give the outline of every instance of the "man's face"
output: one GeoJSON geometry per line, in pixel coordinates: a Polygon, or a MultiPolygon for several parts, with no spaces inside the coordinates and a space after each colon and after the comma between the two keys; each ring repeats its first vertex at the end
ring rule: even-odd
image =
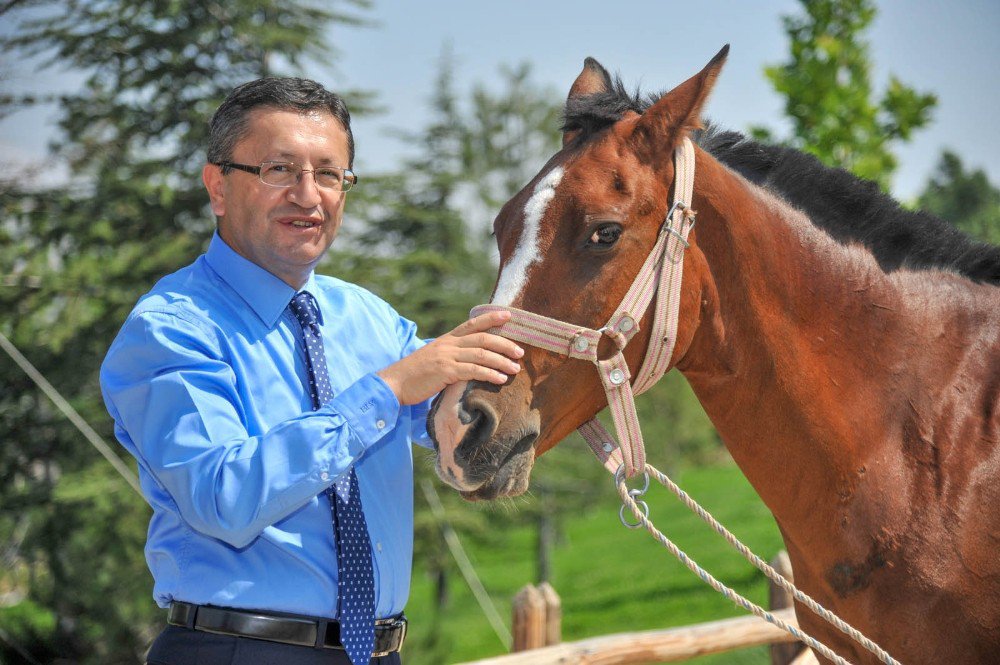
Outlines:
{"type": "MultiPolygon", "coordinates": [[[[202,176],[210,195],[212,209],[219,220],[219,235],[238,253],[298,289],[335,239],[342,221],[346,193],[317,186],[312,173],[304,173],[298,184],[285,188],[266,185],[255,174],[234,170],[224,177],[219,166],[206,165],[202,176]]],[[[348,168],[348,144],[346,131],[333,115],[322,111],[304,113],[261,108],[250,112],[249,132],[236,146],[229,162],[257,166],[266,161],[291,161],[308,170],[324,166],[348,168]]]]}

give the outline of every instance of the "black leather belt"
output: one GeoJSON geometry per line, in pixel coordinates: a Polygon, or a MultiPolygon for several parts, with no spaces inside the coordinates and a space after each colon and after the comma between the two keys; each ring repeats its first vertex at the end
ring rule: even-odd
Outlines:
{"type": "MultiPolygon", "coordinates": [[[[255,611],[231,609],[173,601],[169,607],[168,624],[206,632],[319,648],[344,649],[340,639],[338,622],[255,611]]],[[[402,614],[396,618],[376,620],[374,657],[384,656],[400,649],[407,630],[407,620],[402,614]]]]}

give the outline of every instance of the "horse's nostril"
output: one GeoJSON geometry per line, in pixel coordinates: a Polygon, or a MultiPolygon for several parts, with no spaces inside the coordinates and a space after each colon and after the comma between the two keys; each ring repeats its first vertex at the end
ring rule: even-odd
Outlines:
{"type": "Polygon", "coordinates": [[[470,426],[461,443],[461,447],[475,448],[489,441],[496,428],[497,420],[494,411],[488,407],[481,407],[477,405],[464,405],[459,410],[459,417],[462,423],[470,426]]]}
{"type": "Polygon", "coordinates": [[[459,403],[457,414],[460,421],[463,425],[470,425],[476,418],[482,414],[482,411],[478,409],[474,409],[470,410],[466,409],[464,404],[459,403]]]}

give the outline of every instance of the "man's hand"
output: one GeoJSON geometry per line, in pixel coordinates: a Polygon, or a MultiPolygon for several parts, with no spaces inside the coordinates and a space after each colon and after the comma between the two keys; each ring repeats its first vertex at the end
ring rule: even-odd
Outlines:
{"type": "Polygon", "coordinates": [[[483,314],[467,321],[401,360],[381,370],[378,374],[395,394],[402,405],[409,405],[421,402],[440,392],[448,385],[461,381],[479,380],[503,385],[510,376],[520,371],[520,365],[514,361],[524,355],[524,350],[511,340],[483,331],[502,325],[510,318],[510,312],[498,311],[483,314]]]}

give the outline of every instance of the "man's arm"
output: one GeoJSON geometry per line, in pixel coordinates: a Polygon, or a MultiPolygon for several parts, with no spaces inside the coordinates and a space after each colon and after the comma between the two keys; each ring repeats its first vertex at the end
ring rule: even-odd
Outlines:
{"type": "Polygon", "coordinates": [[[397,398],[382,380],[373,373],[360,378],[322,408],[282,422],[262,436],[249,436],[239,407],[242,400],[237,379],[223,351],[213,345],[214,335],[194,322],[159,312],[148,312],[129,320],[110,350],[101,371],[102,388],[108,408],[116,421],[116,434],[155,481],[170,496],[184,520],[196,530],[241,548],[253,540],[263,529],[295,511],[333,483],[367,449],[396,427],[400,410],[397,398]]]}
{"type": "Polygon", "coordinates": [[[476,365],[477,342],[516,353],[513,342],[481,332],[502,322],[494,313],[466,323],[379,372],[363,376],[321,408],[284,421],[261,436],[249,436],[237,405],[242,403],[236,376],[223,351],[213,345],[214,334],[194,322],[163,312],[146,312],[127,321],[102,365],[101,382],[106,404],[116,423],[116,434],[160,487],[171,497],[183,519],[194,529],[240,548],[250,543],[263,529],[293,512],[325,490],[369,448],[397,427],[401,401],[382,373],[401,384],[406,405],[424,402],[445,386],[448,377],[507,376],[490,367],[498,364],[495,351],[479,347],[486,365],[476,365]]]}

